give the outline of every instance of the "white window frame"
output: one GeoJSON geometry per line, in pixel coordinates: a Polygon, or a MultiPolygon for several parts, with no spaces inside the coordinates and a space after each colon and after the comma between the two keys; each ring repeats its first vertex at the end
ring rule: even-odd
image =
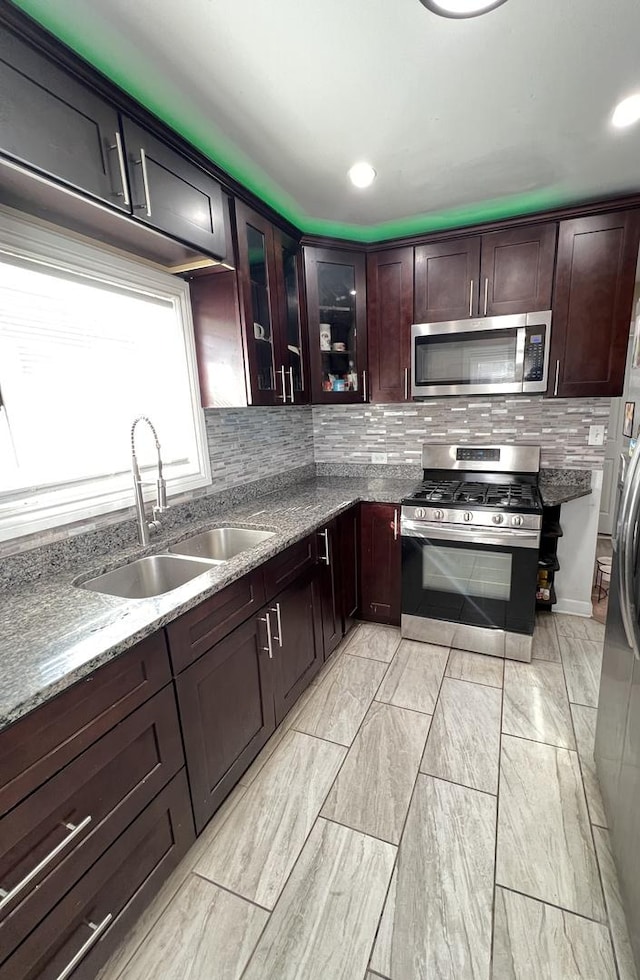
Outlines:
{"type": "MultiPolygon", "coordinates": [[[[58,229],[39,219],[0,205],[0,260],[22,259],[49,268],[74,273],[90,281],[121,285],[136,292],[160,298],[175,304],[182,326],[197,451],[198,473],[167,480],[167,496],[173,497],[211,485],[211,473],[205,419],[201,401],[189,288],[187,283],[142,260],[134,259],[107,246],[94,244],[81,235],[58,229]]],[[[107,477],[0,493],[0,541],[15,539],[68,524],[91,519],[133,506],[132,480],[118,489],[113,489],[113,477],[107,477]]],[[[148,473],[153,476],[154,460],[149,460],[148,473]]]]}

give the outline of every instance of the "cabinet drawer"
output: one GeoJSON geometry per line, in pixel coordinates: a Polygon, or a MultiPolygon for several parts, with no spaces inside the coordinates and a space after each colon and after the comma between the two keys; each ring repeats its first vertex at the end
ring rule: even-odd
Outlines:
{"type": "MultiPolygon", "coordinates": [[[[266,601],[270,601],[278,592],[285,588],[304,572],[315,565],[317,561],[317,534],[311,534],[276,556],[263,566],[266,601]]],[[[321,547],[325,546],[323,541],[321,547]]]]}
{"type": "Polygon", "coordinates": [[[166,628],[171,658],[175,673],[180,672],[247,619],[264,604],[264,588],[261,570],[256,570],[233,583],[172,623],[166,628]]]}
{"type": "Polygon", "coordinates": [[[76,956],[79,961],[73,973],[73,980],[93,980],[103,963],[188,849],[194,838],[186,777],[183,769],[65,896],[11,956],[0,967],[0,980],[57,980],[76,956]]]}
{"type": "Polygon", "coordinates": [[[9,810],[170,681],[171,675],[164,634],[159,631],[17,722],[0,735],[0,816],[9,810]]]}
{"type": "Polygon", "coordinates": [[[14,949],[46,915],[61,897],[102,854],[184,764],[181,738],[173,688],[167,687],[88,749],[78,758],[0,820],[0,887],[9,894],[43,862],[44,867],[8,902],[0,910],[0,949],[14,949]]]}

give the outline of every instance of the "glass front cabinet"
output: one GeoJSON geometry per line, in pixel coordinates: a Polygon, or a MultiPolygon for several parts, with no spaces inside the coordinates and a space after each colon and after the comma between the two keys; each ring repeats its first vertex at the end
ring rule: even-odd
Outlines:
{"type": "Polygon", "coordinates": [[[352,251],[305,247],[304,255],[309,335],[309,349],[312,401],[316,403],[339,403],[362,402],[368,400],[366,365],[366,262],[364,254],[352,251]]]}
{"type": "Polygon", "coordinates": [[[254,211],[237,201],[236,208],[238,251],[238,276],[240,299],[247,354],[247,373],[252,405],[302,404],[310,399],[304,368],[302,313],[300,301],[301,259],[297,242],[254,211]]]}

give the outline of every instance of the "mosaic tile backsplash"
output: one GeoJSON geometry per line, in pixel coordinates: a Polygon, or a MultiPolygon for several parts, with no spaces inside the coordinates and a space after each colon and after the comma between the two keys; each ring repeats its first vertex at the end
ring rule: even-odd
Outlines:
{"type": "Polygon", "coordinates": [[[279,474],[284,470],[314,463],[313,431],[311,410],[308,406],[231,408],[205,410],[207,435],[212,474],[212,490],[217,491],[251,480],[279,474]]]}
{"type": "Polygon", "coordinates": [[[422,444],[427,441],[449,443],[485,442],[538,444],[542,447],[541,463],[543,467],[598,469],[603,468],[604,446],[588,446],[588,433],[590,424],[607,424],[610,410],[610,398],[545,399],[537,396],[514,395],[498,397],[446,398],[411,404],[313,406],[313,435],[316,464],[347,463],[382,463],[420,467],[422,444]]]}

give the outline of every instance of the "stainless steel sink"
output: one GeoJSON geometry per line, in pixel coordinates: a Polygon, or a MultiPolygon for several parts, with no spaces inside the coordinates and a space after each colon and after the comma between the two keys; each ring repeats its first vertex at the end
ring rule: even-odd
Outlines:
{"type": "Polygon", "coordinates": [[[200,561],[194,561],[170,555],[158,555],[143,558],[80,584],[82,588],[111,595],[134,599],[154,597],[170,591],[207,572],[212,566],[200,561]]]}
{"type": "Polygon", "coordinates": [[[170,547],[168,551],[173,554],[200,558],[215,562],[224,562],[274,536],[276,532],[229,526],[216,528],[202,532],[184,540],[170,547]]]}

